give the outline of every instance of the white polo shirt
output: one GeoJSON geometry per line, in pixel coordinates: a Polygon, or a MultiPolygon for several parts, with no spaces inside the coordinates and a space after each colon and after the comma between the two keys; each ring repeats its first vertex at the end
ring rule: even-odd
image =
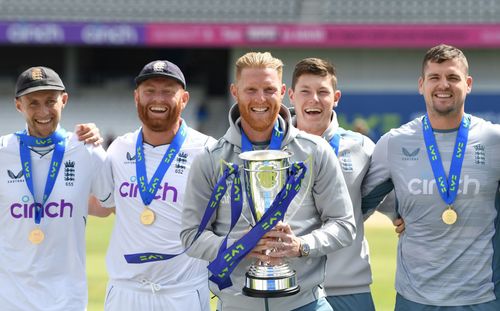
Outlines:
{"type": "MultiPolygon", "coordinates": [[[[39,227],[45,234],[45,239],[38,245],[32,244],[28,238],[30,232],[36,228],[34,220],[34,201],[25,180],[21,166],[18,137],[12,134],[0,137],[0,221],[0,310],[41,310],[45,311],[56,310],[85,310],[87,303],[87,287],[85,267],[85,230],[88,212],[88,196],[92,193],[104,201],[110,197],[110,192],[105,193],[103,185],[106,178],[97,175],[104,172],[105,153],[101,146],[96,148],[78,141],[74,134],[67,132],[66,148],[62,163],[52,192],[44,205],[42,217],[39,227]]],[[[41,202],[54,147],[50,147],[41,152],[31,151],[34,190],[37,202],[41,202]]]]}
{"type": "MultiPolygon", "coordinates": [[[[156,220],[152,225],[146,226],[140,222],[140,215],[144,208],[144,204],[141,199],[136,178],[135,149],[138,131],[126,134],[116,139],[108,149],[108,160],[111,167],[114,183],[114,205],[116,205],[116,218],[107,254],[107,267],[110,280],[140,282],[145,281],[160,285],[164,288],[170,289],[201,286],[207,286],[207,262],[183,254],[172,259],[168,260],[130,264],[124,258],[124,254],[150,253],[177,254],[183,251],[180,237],[182,208],[185,192],[190,190],[185,188],[187,178],[193,159],[204,147],[212,144],[215,140],[188,127],[188,132],[185,142],[163,178],[155,198],[149,207],[155,214],[156,220]]],[[[148,182],[152,177],[169,145],[165,145],[154,147],[145,143],[144,150],[148,182]]]]}

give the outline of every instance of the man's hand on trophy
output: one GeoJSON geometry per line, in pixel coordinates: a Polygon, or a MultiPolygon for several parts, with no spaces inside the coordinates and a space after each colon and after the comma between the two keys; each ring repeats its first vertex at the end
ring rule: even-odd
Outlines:
{"type": "Polygon", "coordinates": [[[264,263],[273,265],[275,264],[279,264],[278,260],[274,260],[267,255],[272,251],[267,245],[270,240],[275,238],[269,238],[266,233],[262,238],[261,238],[257,244],[247,256],[249,258],[254,258],[264,263]]]}
{"type": "Polygon", "coordinates": [[[288,257],[300,257],[300,240],[293,232],[290,226],[286,223],[280,221],[271,231],[267,232],[264,236],[269,238],[266,242],[267,248],[273,250],[267,255],[272,259],[280,259],[288,257]]]}

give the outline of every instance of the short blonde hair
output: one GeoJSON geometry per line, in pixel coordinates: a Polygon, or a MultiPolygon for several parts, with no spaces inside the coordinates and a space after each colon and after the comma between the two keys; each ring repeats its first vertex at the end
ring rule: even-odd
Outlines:
{"type": "Polygon", "coordinates": [[[240,78],[242,70],[245,68],[268,68],[275,69],[278,73],[279,78],[282,79],[283,63],[280,59],[274,57],[268,52],[249,52],[239,58],[236,62],[236,82],[240,78]]]}

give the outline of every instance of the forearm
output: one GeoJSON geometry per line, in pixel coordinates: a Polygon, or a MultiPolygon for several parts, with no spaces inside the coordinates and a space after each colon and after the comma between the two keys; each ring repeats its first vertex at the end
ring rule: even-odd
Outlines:
{"type": "Polygon", "coordinates": [[[211,261],[216,258],[219,249],[224,237],[218,236],[211,231],[205,229],[196,240],[194,240],[198,230],[198,226],[190,226],[181,231],[180,236],[182,242],[184,247],[188,248],[187,253],[189,256],[209,261],[211,261]]]}
{"type": "Polygon", "coordinates": [[[115,208],[107,208],[102,206],[100,202],[95,196],[91,195],[89,198],[88,205],[88,214],[93,216],[100,217],[107,217],[111,214],[115,212],[115,208]]]}
{"type": "Polygon", "coordinates": [[[310,256],[316,257],[325,255],[329,253],[351,245],[355,237],[355,227],[349,217],[345,219],[332,219],[323,224],[321,228],[314,230],[308,234],[300,236],[310,247],[310,256]]]}

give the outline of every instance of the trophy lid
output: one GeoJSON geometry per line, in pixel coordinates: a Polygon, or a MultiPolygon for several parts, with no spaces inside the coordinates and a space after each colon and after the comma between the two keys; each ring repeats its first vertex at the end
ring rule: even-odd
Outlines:
{"type": "Polygon", "coordinates": [[[249,161],[268,161],[281,160],[290,158],[293,154],[292,152],[280,150],[257,150],[253,151],[249,151],[241,153],[239,156],[242,160],[249,161]]]}

